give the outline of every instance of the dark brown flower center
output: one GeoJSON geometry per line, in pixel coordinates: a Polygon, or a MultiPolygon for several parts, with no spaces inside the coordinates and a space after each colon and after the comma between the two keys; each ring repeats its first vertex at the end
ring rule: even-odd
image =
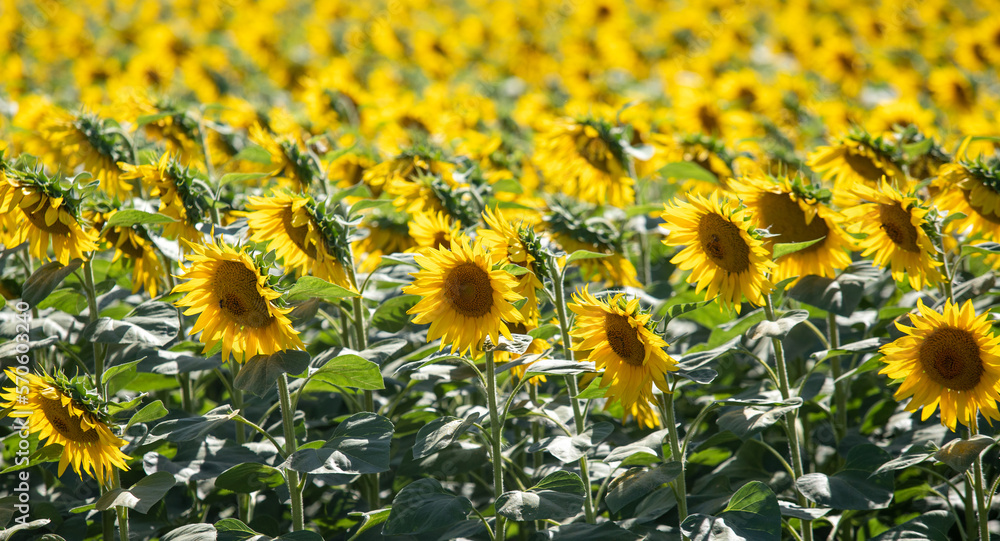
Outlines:
{"type": "Polygon", "coordinates": [[[1000,216],[992,212],[985,211],[982,205],[972,199],[972,195],[970,190],[962,190],[963,196],[966,201],[972,209],[976,211],[983,219],[995,224],[1000,224],[1000,216]]]}
{"type": "Polygon", "coordinates": [[[253,328],[261,328],[269,326],[274,319],[268,308],[268,302],[257,290],[257,273],[246,267],[243,263],[236,261],[222,261],[215,272],[213,283],[214,291],[219,301],[219,308],[231,319],[241,325],[253,328]]]}
{"type": "Polygon", "coordinates": [[[57,432],[68,440],[77,443],[90,444],[100,442],[99,434],[96,429],[85,430],[81,429],[81,418],[71,416],[66,406],[63,406],[60,400],[39,396],[39,401],[43,412],[47,420],[57,432]]]}
{"type": "Polygon", "coordinates": [[[290,206],[282,210],[281,218],[283,227],[294,245],[304,252],[312,259],[316,259],[318,254],[316,248],[312,243],[307,245],[306,239],[309,229],[307,224],[296,226],[293,225],[294,211],[290,206]]]}
{"type": "Polygon", "coordinates": [[[741,235],[738,227],[718,214],[714,213],[708,213],[700,219],[698,228],[699,240],[706,255],[718,266],[731,273],[742,273],[750,268],[750,248],[741,235]]]}
{"type": "Polygon", "coordinates": [[[899,248],[906,251],[917,253],[920,251],[917,241],[918,237],[918,232],[916,227],[912,225],[910,213],[897,204],[890,205],[882,204],[879,206],[881,227],[889,238],[899,248]]]}
{"type": "Polygon", "coordinates": [[[474,263],[466,262],[456,267],[449,272],[444,283],[444,292],[446,297],[457,312],[466,317],[477,318],[488,314],[493,306],[493,288],[489,274],[474,263]]]}
{"type": "MultiPolygon", "coordinates": [[[[778,236],[765,239],[765,244],[778,243],[796,243],[810,241],[822,238],[829,234],[829,228],[825,220],[817,215],[807,224],[805,214],[797,202],[787,194],[764,193],[760,198],[759,203],[758,216],[763,227],[769,228],[770,233],[778,236]]],[[[818,242],[798,252],[803,254],[820,249],[823,243],[818,242]]]]}
{"type": "Polygon", "coordinates": [[[984,371],[979,346],[974,337],[969,331],[952,327],[943,327],[934,331],[924,339],[919,348],[919,358],[925,373],[934,381],[947,388],[960,391],[968,391],[974,389],[979,383],[984,371]]]}
{"type": "Polygon", "coordinates": [[[638,336],[638,330],[630,325],[628,316],[610,313],[605,315],[604,325],[610,347],[625,363],[634,366],[642,366],[645,356],[645,348],[638,336]]]}
{"type": "Polygon", "coordinates": [[[845,153],[844,158],[848,166],[858,175],[867,181],[872,182],[878,182],[884,174],[886,176],[886,171],[880,167],[869,157],[863,154],[857,153],[852,149],[845,153]]]}
{"type": "Polygon", "coordinates": [[[33,212],[29,212],[25,210],[25,214],[29,222],[35,227],[50,234],[63,236],[67,236],[71,233],[69,227],[58,219],[50,225],[46,224],[45,217],[45,209],[33,212]]]}

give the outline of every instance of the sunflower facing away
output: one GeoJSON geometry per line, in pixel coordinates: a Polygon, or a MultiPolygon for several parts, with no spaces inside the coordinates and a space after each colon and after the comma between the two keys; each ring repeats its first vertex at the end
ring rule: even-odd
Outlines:
{"type": "Polygon", "coordinates": [[[981,411],[988,419],[1000,419],[997,403],[1000,398],[1000,337],[993,337],[986,313],[976,316],[970,299],[961,306],[947,301],[942,314],[928,307],[918,298],[919,315],[910,315],[913,327],[897,324],[898,328],[907,335],[883,346],[880,351],[884,354],[883,362],[887,364],[879,373],[903,382],[893,396],[897,401],[912,397],[905,409],[912,412],[922,407],[921,420],[927,420],[940,405],[942,423],[954,431],[957,422],[972,427],[981,411]]]}
{"type": "Polygon", "coordinates": [[[418,245],[411,250],[418,251],[425,248],[438,248],[450,246],[451,240],[460,236],[461,224],[442,211],[435,212],[419,212],[412,215],[408,223],[410,236],[418,245]]]}
{"type": "Polygon", "coordinates": [[[106,222],[113,217],[117,211],[113,210],[107,213],[94,213],[92,220],[96,229],[101,230],[101,239],[107,242],[114,251],[112,262],[121,261],[124,266],[132,266],[132,292],[136,293],[143,287],[152,297],[156,297],[163,272],[163,268],[155,247],[148,234],[142,226],[105,226],[106,222]]]}
{"type": "Polygon", "coordinates": [[[634,182],[626,169],[627,158],[620,144],[610,131],[611,127],[608,123],[593,119],[577,121],[565,119],[557,122],[543,139],[538,150],[538,163],[542,164],[547,180],[558,190],[586,202],[623,208],[635,202],[634,182]]]}
{"type": "MultiPolygon", "coordinates": [[[[677,370],[676,362],[663,350],[668,344],[652,330],[651,315],[641,312],[638,299],[626,300],[624,294],[617,294],[606,300],[598,300],[584,287],[583,291],[578,291],[568,306],[577,316],[571,335],[579,341],[571,348],[575,351],[589,351],[588,359],[594,361],[596,368],[604,370],[600,383],[600,388],[607,388],[606,396],[609,404],[620,400],[627,414],[631,413],[638,417],[636,406],[639,402],[647,404],[653,400],[653,383],[664,392],[669,392],[665,376],[665,372],[677,370]]],[[[643,416],[647,421],[657,417],[643,416]]]]}
{"type": "Polygon", "coordinates": [[[415,281],[402,289],[404,293],[418,295],[423,298],[407,312],[416,315],[412,322],[419,324],[430,324],[427,341],[442,338],[440,350],[450,343],[453,352],[463,353],[474,349],[478,351],[487,335],[496,345],[501,334],[510,339],[511,334],[507,323],[521,322],[523,318],[513,303],[523,298],[514,291],[518,282],[506,271],[494,268],[494,259],[486,253],[480,241],[470,245],[467,239],[452,240],[450,250],[429,248],[415,256],[415,261],[422,269],[414,275],[415,281]]]}
{"type": "Polygon", "coordinates": [[[881,179],[885,178],[895,186],[905,189],[907,183],[906,176],[896,164],[892,154],[894,150],[880,137],[872,138],[869,134],[862,132],[852,132],[838,139],[828,146],[819,147],[809,155],[807,165],[826,179],[832,179],[835,186],[836,204],[842,208],[848,207],[857,201],[849,190],[853,185],[858,183],[872,187],[877,187],[881,179]]]}
{"type": "Polygon", "coordinates": [[[221,343],[223,360],[229,359],[230,352],[239,363],[259,354],[267,355],[290,349],[305,349],[286,315],[292,309],[276,307],[273,301],[281,295],[267,285],[267,274],[262,272],[246,250],[237,251],[220,240],[216,243],[189,245],[194,253],[185,257],[192,263],[179,278],[186,278],[187,282],[177,285],[172,292],[187,292],[185,296],[174,302],[178,306],[187,308],[183,315],[200,314],[189,334],[202,332],[201,341],[206,344],[203,353],[211,350],[217,343],[221,343]]]}
{"type": "Polygon", "coordinates": [[[1000,162],[988,163],[978,161],[962,161],[942,166],[938,179],[933,185],[942,189],[935,196],[938,208],[947,209],[951,212],[965,214],[947,224],[950,231],[961,232],[968,230],[973,234],[980,233],[985,240],[995,242],[1000,240],[1000,162]]]}
{"type": "Polygon", "coordinates": [[[936,250],[923,227],[927,223],[925,219],[928,210],[920,206],[918,198],[902,194],[885,181],[878,192],[865,186],[856,185],[854,191],[861,199],[868,202],[847,209],[844,213],[850,224],[849,230],[862,236],[857,242],[864,258],[874,254],[874,263],[881,268],[889,267],[894,280],[898,282],[906,280],[914,290],[920,290],[924,285],[939,282],[942,278],[936,267],[942,265],[932,257],[936,250]]]}
{"type": "Polygon", "coordinates": [[[128,471],[126,460],[131,459],[119,449],[128,443],[114,435],[110,428],[85,406],[58,387],[50,377],[31,374],[20,374],[8,367],[5,374],[15,386],[4,388],[0,395],[3,402],[0,407],[13,408],[10,415],[14,417],[27,417],[28,433],[37,433],[40,440],[45,440],[45,447],[60,444],[63,448],[58,469],[59,477],[63,474],[67,466],[71,464],[77,475],[88,474],[106,486],[110,486],[113,467],[128,471]],[[19,394],[17,390],[27,388],[27,394],[19,394]]]}
{"type": "MultiPolygon", "coordinates": [[[[517,277],[516,293],[524,297],[526,301],[519,310],[527,322],[536,324],[539,316],[537,293],[543,286],[538,276],[540,263],[533,254],[538,252],[531,249],[522,237],[521,228],[524,227],[520,221],[516,227],[509,222],[499,208],[495,209],[486,208],[483,214],[483,218],[489,229],[478,229],[477,234],[490,254],[506,263],[523,267],[527,272],[517,277]]],[[[524,229],[525,237],[531,238],[535,235],[524,229]]]]}
{"type": "Polygon", "coordinates": [[[728,200],[720,200],[717,191],[708,198],[693,194],[688,202],[677,202],[673,207],[667,206],[661,216],[670,232],[663,244],[685,247],[670,260],[682,270],[692,270],[686,282],[696,284],[696,293],[706,288],[706,298],[710,299],[718,295],[722,306],[733,306],[739,313],[742,297],[757,306],[764,304],[763,295],[769,294],[774,284],[766,277],[775,267],[762,240],[751,234],[753,227],[747,208],[734,209],[728,200]]]}
{"type": "Polygon", "coordinates": [[[170,239],[185,239],[192,242],[200,242],[203,235],[195,226],[204,217],[206,209],[199,208],[204,199],[198,189],[193,172],[181,164],[168,153],[164,153],[155,163],[144,165],[119,164],[124,172],[122,179],[137,179],[148,187],[150,196],[159,198],[158,212],[176,220],[163,225],[163,237],[170,239]]]}
{"type": "Polygon", "coordinates": [[[758,228],[767,229],[774,237],[763,239],[765,248],[771,253],[774,243],[797,243],[823,239],[805,248],[775,260],[777,266],[772,272],[770,277],[775,283],[796,276],[814,275],[834,277],[837,270],[850,266],[851,260],[848,252],[852,242],[839,223],[842,218],[818,195],[820,191],[809,185],[801,176],[793,179],[760,175],[739,178],[731,183],[733,190],[748,207],[758,228]]]}

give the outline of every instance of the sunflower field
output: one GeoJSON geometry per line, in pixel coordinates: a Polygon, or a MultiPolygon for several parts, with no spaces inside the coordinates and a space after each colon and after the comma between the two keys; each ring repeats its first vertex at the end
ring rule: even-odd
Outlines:
{"type": "Polygon", "coordinates": [[[1000,408],[1000,13],[994,0],[694,0],[395,0],[306,2],[299,0],[0,0],[0,527],[0,540],[298,541],[400,539],[628,541],[911,540],[966,541],[1000,539],[1000,408]]]}

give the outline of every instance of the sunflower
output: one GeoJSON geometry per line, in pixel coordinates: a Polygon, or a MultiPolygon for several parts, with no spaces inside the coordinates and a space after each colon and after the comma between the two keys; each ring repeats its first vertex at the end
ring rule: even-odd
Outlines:
{"type": "Polygon", "coordinates": [[[97,250],[97,236],[92,229],[85,229],[77,216],[77,203],[60,191],[56,183],[39,172],[0,171],[0,211],[3,215],[4,226],[1,237],[5,246],[14,247],[28,241],[30,253],[37,259],[47,259],[50,240],[55,257],[62,265],[68,265],[71,259],[88,260],[87,253],[97,250]]]}
{"type": "Polygon", "coordinates": [[[953,213],[961,213],[965,215],[949,222],[947,228],[951,231],[960,232],[969,230],[974,233],[979,233],[988,241],[1000,241],[1000,162],[988,163],[980,160],[947,164],[941,167],[938,179],[931,185],[940,190],[935,197],[938,208],[947,209],[953,213]]]}
{"type": "Polygon", "coordinates": [[[331,242],[316,214],[317,210],[311,198],[279,190],[268,197],[249,196],[247,211],[237,211],[232,214],[247,217],[250,240],[267,244],[287,269],[299,276],[312,272],[314,276],[338,285],[351,287],[346,271],[336,256],[331,253],[331,242]]]}
{"type": "Polygon", "coordinates": [[[500,210],[487,208],[483,213],[483,218],[489,229],[478,229],[477,234],[487,251],[496,258],[506,263],[522,267],[526,272],[517,277],[516,293],[527,299],[519,310],[526,321],[536,321],[539,316],[539,305],[536,292],[543,287],[539,277],[541,261],[535,256],[539,254],[537,237],[519,221],[516,227],[508,221],[500,210]]]}
{"type": "Polygon", "coordinates": [[[630,414],[639,402],[648,403],[653,400],[653,383],[664,392],[670,392],[665,377],[666,372],[677,370],[676,362],[663,349],[669,345],[655,333],[650,314],[641,312],[638,299],[626,300],[624,294],[617,294],[606,300],[597,300],[586,287],[576,292],[568,306],[577,316],[570,335],[581,341],[575,343],[572,350],[589,352],[588,359],[594,362],[597,369],[604,369],[600,384],[600,388],[607,388],[608,405],[620,400],[626,412],[630,414]]]}
{"type": "Polygon", "coordinates": [[[410,236],[415,241],[417,246],[411,250],[419,251],[424,248],[438,248],[450,246],[451,240],[459,237],[461,227],[459,223],[450,218],[445,212],[420,212],[412,215],[408,223],[410,236]]]}
{"type": "MultiPolygon", "coordinates": [[[[623,253],[623,249],[619,233],[611,229],[606,222],[589,221],[582,218],[589,212],[583,208],[569,208],[554,200],[549,203],[545,226],[551,231],[552,240],[569,254],[581,250],[605,254],[604,258],[579,260],[578,264],[583,278],[590,281],[603,281],[609,286],[643,287],[637,278],[637,271],[635,267],[623,253]]],[[[561,258],[560,265],[564,263],[565,258],[561,258]]]]}
{"type": "Polygon", "coordinates": [[[362,179],[376,198],[384,191],[397,198],[397,208],[413,213],[423,210],[442,210],[440,203],[423,180],[434,177],[454,188],[458,185],[453,179],[454,165],[442,159],[437,154],[419,149],[410,149],[391,159],[365,169],[362,179]],[[427,200],[422,199],[426,196],[427,200]]]}
{"type": "Polygon", "coordinates": [[[318,176],[312,157],[299,144],[292,135],[273,135],[262,127],[258,122],[249,128],[249,137],[250,141],[264,148],[270,155],[271,175],[276,177],[286,185],[291,187],[298,191],[306,191],[318,176]]]}
{"type": "Polygon", "coordinates": [[[14,409],[9,413],[13,417],[27,417],[27,428],[29,433],[37,433],[46,446],[62,445],[62,452],[57,473],[61,477],[71,463],[78,476],[87,473],[105,486],[110,486],[114,467],[124,470],[129,470],[125,461],[131,459],[119,449],[128,443],[116,436],[105,422],[80,401],[76,400],[50,377],[18,372],[8,367],[5,374],[15,386],[4,388],[0,395],[3,402],[0,407],[14,409]]]}
{"type": "Polygon", "coordinates": [[[126,199],[132,194],[134,186],[121,177],[123,171],[118,165],[125,157],[127,152],[121,138],[109,133],[104,121],[96,116],[88,114],[74,115],[63,112],[54,115],[42,123],[41,132],[42,137],[59,157],[59,165],[69,171],[80,165],[100,181],[100,188],[112,198],[126,199]]]}
{"type": "Polygon", "coordinates": [[[169,239],[182,239],[192,242],[200,242],[204,235],[194,226],[203,220],[206,211],[205,200],[193,173],[186,167],[182,165],[168,153],[164,153],[155,163],[146,165],[119,164],[124,172],[122,179],[138,179],[148,187],[150,196],[159,198],[158,212],[175,220],[164,225],[163,236],[169,239]]]}
{"type": "Polygon", "coordinates": [[[488,335],[494,344],[499,343],[499,333],[510,339],[511,334],[506,322],[515,323],[524,320],[512,303],[523,298],[514,291],[517,281],[506,270],[494,269],[495,259],[487,254],[481,242],[470,245],[466,238],[452,240],[450,250],[430,248],[416,255],[416,262],[421,268],[412,284],[403,288],[403,292],[421,296],[421,300],[409,310],[408,314],[417,314],[413,321],[418,324],[430,323],[428,342],[442,337],[441,349],[451,343],[453,353],[479,349],[488,335]]]}
{"type": "Polygon", "coordinates": [[[683,181],[681,190],[687,192],[693,191],[707,196],[720,186],[724,189],[728,189],[728,183],[734,175],[734,158],[721,141],[710,136],[700,134],[678,137],[672,135],[654,134],[651,139],[656,152],[651,162],[656,171],[669,164],[682,162],[693,163],[717,177],[717,183],[685,178],[670,178],[669,181],[683,181]]]}
{"type": "Polygon", "coordinates": [[[867,202],[853,207],[844,211],[851,232],[860,234],[861,238],[857,242],[863,258],[875,254],[874,263],[881,268],[890,267],[893,279],[899,282],[907,279],[914,290],[920,290],[924,285],[940,281],[942,277],[936,267],[942,265],[932,257],[936,250],[924,229],[928,210],[920,205],[916,197],[902,194],[887,182],[883,181],[879,191],[860,185],[855,186],[854,191],[857,197],[867,202]]]}
{"type": "Polygon", "coordinates": [[[808,156],[807,165],[827,179],[832,179],[834,183],[836,203],[843,208],[851,206],[858,201],[853,198],[849,190],[856,182],[875,188],[883,177],[901,189],[907,189],[907,180],[905,175],[897,165],[893,149],[879,137],[873,138],[865,132],[853,131],[837,139],[832,145],[819,147],[808,156]]]}
{"type": "Polygon", "coordinates": [[[996,401],[1000,398],[1000,337],[993,336],[987,313],[976,316],[971,300],[966,301],[961,307],[947,300],[942,314],[928,307],[918,298],[919,315],[910,315],[912,326],[897,324],[898,329],[907,335],[881,347],[883,362],[888,364],[878,372],[903,381],[893,397],[897,400],[913,397],[905,408],[912,412],[922,407],[922,420],[928,419],[940,405],[941,422],[954,431],[957,422],[973,427],[981,411],[988,419],[1000,419],[996,401]]]}
{"type": "Polygon", "coordinates": [[[800,177],[793,178],[758,175],[749,177],[743,177],[731,183],[733,190],[750,210],[753,219],[758,228],[767,229],[773,237],[763,239],[765,248],[771,252],[775,243],[797,243],[823,239],[810,246],[778,259],[770,277],[775,283],[796,276],[814,275],[834,277],[837,270],[847,267],[851,262],[849,251],[852,241],[840,225],[842,217],[830,208],[821,191],[800,177]]]}
{"type": "Polygon", "coordinates": [[[416,247],[416,243],[409,234],[409,230],[405,215],[394,213],[366,217],[362,227],[368,232],[366,237],[354,243],[352,249],[355,255],[354,259],[358,262],[358,272],[369,273],[375,270],[381,262],[382,256],[409,251],[416,247]]]}
{"type": "Polygon", "coordinates": [[[202,331],[201,341],[206,344],[203,352],[207,352],[221,342],[223,360],[228,359],[231,351],[237,361],[242,362],[258,354],[268,355],[287,349],[305,349],[286,315],[291,309],[278,308],[271,302],[281,295],[267,285],[268,274],[261,271],[246,250],[237,251],[220,240],[216,243],[189,245],[195,254],[186,256],[192,263],[179,278],[186,278],[187,282],[177,285],[172,292],[187,292],[185,296],[175,302],[176,306],[187,307],[184,315],[200,314],[189,335],[202,331]]]}
{"type": "Polygon", "coordinates": [[[776,269],[762,240],[753,233],[752,219],[746,207],[736,208],[726,199],[720,201],[717,191],[708,198],[693,194],[688,202],[677,202],[673,207],[667,206],[661,216],[670,232],[663,244],[685,247],[670,260],[682,270],[694,271],[687,278],[687,283],[696,283],[696,293],[707,288],[706,299],[719,296],[722,306],[733,306],[739,313],[744,295],[750,303],[760,306],[764,303],[763,295],[770,293],[773,285],[766,275],[776,269]]]}
{"type": "Polygon", "coordinates": [[[609,205],[622,208],[635,203],[634,182],[628,171],[628,160],[621,143],[609,123],[593,119],[576,120],[564,119],[554,123],[548,133],[544,134],[538,148],[537,161],[541,166],[550,187],[580,200],[598,205],[609,205]]]}
{"type": "Polygon", "coordinates": [[[117,211],[113,210],[106,213],[95,213],[91,219],[96,230],[101,230],[101,239],[107,242],[114,250],[112,262],[121,260],[123,265],[129,265],[133,266],[132,279],[132,292],[137,293],[139,289],[144,287],[151,297],[156,297],[160,282],[160,278],[163,274],[163,268],[155,247],[144,228],[140,226],[109,226],[104,225],[117,211]]]}

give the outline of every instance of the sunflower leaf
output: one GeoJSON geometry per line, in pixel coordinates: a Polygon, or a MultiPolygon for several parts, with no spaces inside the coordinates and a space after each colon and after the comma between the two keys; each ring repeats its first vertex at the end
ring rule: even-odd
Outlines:
{"type": "Polygon", "coordinates": [[[972,465],[976,457],[992,445],[996,443],[993,438],[980,434],[967,439],[960,438],[951,441],[946,444],[933,455],[935,459],[946,464],[953,469],[960,473],[968,470],[972,465]]]}
{"type": "Polygon", "coordinates": [[[276,487],[286,483],[280,470],[263,464],[253,463],[242,463],[226,470],[215,479],[215,487],[228,490],[237,493],[249,493],[276,487]]]}
{"type": "Polygon", "coordinates": [[[597,259],[610,257],[614,254],[600,253],[584,250],[578,250],[569,255],[565,263],[566,266],[576,261],[591,259],[597,259]]]}
{"type": "Polygon", "coordinates": [[[745,439],[761,432],[781,419],[786,413],[801,407],[802,399],[798,397],[792,397],[786,401],[787,405],[768,407],[755,405],[740,407],[734,410],[721,414],[718,418],[717,423],[720,429],[730,431],[742,439],[745,439]]]}
{"type": "Polygon", "coordinates": [[[118,506],[124,506],[143,514],[147,513],[152,506],[163,498],[166,494],[176,483],[176,479],[173,474],[163,471],[159,471],[145,477],[128,489],[116,488],[103,495],[95,504],[95,509],[102,511],[118,506]]]}
{"type": "Polygon", "coordinates": [[[457,495],[445,490],[438,481],[430,478],[424,478],[409,484],[400,491],[393,500],[389,516],[382,530],[383,535],[411,535],[444,530],[459,522],[464,521],[473,510],[472,504],[466,497],[457,495]]]}
{"type": "Polygon", "coordinates": [[[331,303],[336,303],[339,299],[346,298],[357,297],[358,293],[338,285],[333,284],[317,277],[308,276],[304,276],[298,279],[286,295],[287,301],[294,301],[312,298],[318,298],[331,303]]]}
{"type": "Polygon", "coordinates": [[[579,513],[584,503],[584,486],[580,477],[575,472],[557,471],[550,474],[525,491],[518,490],[506,492],[499,497],[495,504],[497,514],[514,521],[559,520],[572,517],[579,513]]]}
{"type": "Polygon", "coordinates": [[[257,355],[250,359],[240,370],[233,383],[238,388],[252,393],[258,396],[263,396],[271,389],[277,379],[286,373],[294,375],[302,373],[309,366],[310,356],[306,351],[290,350],[283,350],[270,355],[257,355]]]}
{"type": "Polygon", "coordinates": [[[499,343],[494,345],[489,335],[484,339],[483,351],[493,351],[508,352],[516,355],[520,355],[524,353],[532,343],[533,339],[530,335],[520,334],[512,334],[510,339],[502,335],[499,336],[499,343]]]}
{"type": "Polygon", "coordinates": [[[824,507],[840,510],[865,510],[886,508],[893,498],[894,485],[893,472],[875,473],[881,465],[890,460],[887,452],[872,444],[862,444],[851,448],[847,456],[847,460],[842,470],[831,476],[820,473],[812,473],[804,475],[795,482],[796,487],[808,499],[824,507]]]}
{"type": "Polygon", "coordinates": [[[366,412],[353,415],[339,424],[331,438],[319,448],[300,449],[287,458],[282,467],[305,473],[354,475],[376,473],[388,471],[390,466],[390,446],[394,429],[393,424],[386,418],[372,413],[366,412]]]}
{"type": "Polygon", "coordinates": [[[681,474],[681,464],[676,461],[671,461],[652,469],[638,468],[631,468],[616,478],[610,483],[605,501],[609,509],[616,513],[632,502],[647,495],[661,486],[676,479],[681,474]]]}
{"type": "Polygon", "coordinates": [[[64,266],[57,261],[52,261],[43,265],[32,273],[25,281],[22,289],[21,300],[32,306],[36,306],[50,294],[68,276],[84,263],[79,259],[74,259],[64,266]]]}
{"type": "Polygon", "coordinates": [[[805,310],[794,310],[784,313],[780,318],[775,321],[762,321],[748,331],[747,336],[749,339],[754,340],[765,337],[776,338],[784,338],[791,330],[795,326],[809,318],[809,312],[805,310]]]}
{"type": "Polygon", "coordinates": [[[448,416],[438,418],[425,425],[418,430],[412,452],[414,459],[420,459],[435,453],[449,446],[475,423],[481,419],[482,415],[478,413],[472,413],[464,419],[448,416]]]}
{"type": "Polygon", "coordinates": [[[388,199],[362,199],[351,206],[349,213],[350,217],[364,210],[375,209],[389,210],[392,209],[392,200],[388,199]]]}
{"type": "Polygon", "coordinates": [[[399,332],[405,327],[412,317],[407,312],[420,301],[421,297],[417,295],[400,295],[386,300],[379,305],[372,315],[371,322],[375,327],[381,330],[394,333],[399,332]]]}
{"type": "Polygon", "coordinates": [[[233,160],[241,160],[268,165],[271,164],[271,157],[267,150],[260,146],[253,144],[249,144],[242,149],[234,156],[233,160]]]}
{"type": "Polygon", "coordinates": [[[594,363],[590,361],[574,361],[562,359],[542,359],[533,363],[527,368],[527,372],[524,377],[529,377],[537,375],[575,375],[588,372],[595,372],[596,370],[594,363]]]}
{"type": "Polygon", "coordinates": [[[684,161],[671,163],[659,169],[660,176],[665,179],[690,180],[698,180],[713,183],[717,183],[718,179],[713,173],[693,162],[684,161]]]}
{"type": "Polygon", "coordinates": [[[795,243],[777,243],[773,245],[773,252],[772,259],[776,260],[784,256],[800,251],[824,240],[826,237],[824,236],[816,239],[795,243]]]}
{"type": "Polygon", "coordinates": [[[557,436],[549,437],[532,444],[527,451],[532,452],[546,450],[564,464],[578,460],[603,441],[613,432],[614,428],[612,424],[605,422],[598,422],[579,435],[573,436],[557,436]]]}
{"type": "Polygon", "coordinates": [[[223,175],[219,180],[219,187],[232,183],[239,183],[252,180],[258,180],[269,176],[269,174],[259,172],[257,173],[228,173],[223,175]]]}
{"type": "Polygon", "coordinates": [[[351,518],[361,520],[358,529],[348,541],[354,541],[360,537],[363,533],[375,527],[384,523],[387,519],[391,511],[388,507],[378,510],[361,513],[353,512],[347,514],[351,518]]]}
{"type": "Polygon", "coordinates": [[[871,541],[948,541],[952,539],[950,531],[955,521],[954,515],[947,510],[933,510],[923,512],[922,514],[871,539],[871,541]]]}
{"type": "Polygon", "coordinates": [[[214,409],[201,416],[179,419],[173,419],[161,422],[152,429],[150,434],[156,436],[165,436],[168,442],[181,442],[195,440],[202,440],[220,426],[237,417],[237,412],[233,411],[228,404],[214,409]]]}
{"type": "Polygon", "coordinates": [[[316,371],[310,375],[310,381],[306,388],[310,390],[323,390],[327,385],[332,386],[365,390],[380,390],[385,388],[384,380],[377,364],[359,355],[351,354],[344,354],[329,360],[316,371]]]}
{"type": "Polygon", "coordinates": [[[175,222],[176,220],[162,214],[147,212],[135,209],[125,209],[117,211],[105,224],[103,228],[116,227],[131,227],[135,225],[146,224],[158,224],[175,222]]]}
{"type": "Polygon", "coordinates": [[[747,541],[768,541],[780,539],[782,523],[780,507],[776,496],[767,485],[759,481],[751,481],[738,490],[732,497],[724,511],[717,516],[698,514],[690,515],[681,525],[681,531],[693,541],[719,541],[731,539],[743,539],[747,541]]]}
{"type": "Polygon", "coordinates": [[[1000,253],[1000,243],[990,242],[986,242],[974,245],[963,245],[961,248],[961,256],[976,255],[994,255],[1000,253]]]}
{"type": "Polygon", "coordinates": [[[148,423],[159,419],[167,415],[168,413],[161,400],[158,400],[146,405],[132,416],[122,431],[127,432],[130,427],[137,423],[148,423]]]}
{"type": "Polygon", "coordinates": [[[850,316],[858,306],[862,297],[865,285],[864,280],[861,276],[845,273],[834,279],[813,275],[803,276],[787,293],[788,297],[821,309],[846,317],[850,316]]]}

